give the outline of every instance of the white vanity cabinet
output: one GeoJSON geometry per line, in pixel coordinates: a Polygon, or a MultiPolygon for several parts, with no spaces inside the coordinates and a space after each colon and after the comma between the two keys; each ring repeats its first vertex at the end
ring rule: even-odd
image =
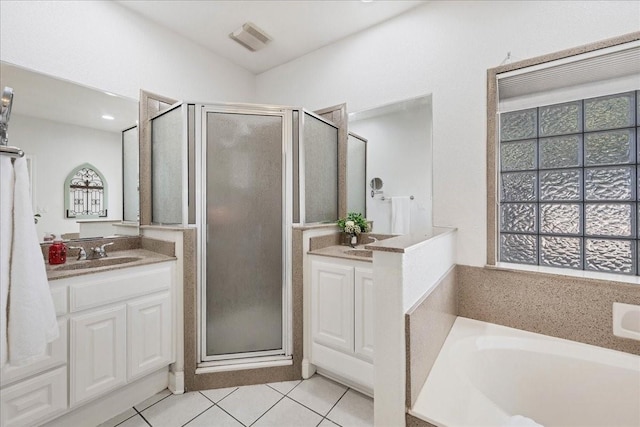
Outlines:
{"type": "Polygon", "coordinates": [[[173,263],[161,263],[115,271],[107,276],[98,275],[84,276],[89,279],[73,278],[69,284],[70,306],[70,404],[72,408],[140,377],[172,363],[172,314],[170,293],[173,274],[173,263]]]}
{"type": "Polygon", "coordinates": [[[169,365],[176,360],[173,353],[175,313],[173,306],[175,260],[53,280],[50,284],[60,330],[60,338],[49,345],[46,354],[29,365],[18,367],[7,366],[1,371],[0,408],[0,423],[2,427],[37,425],[67,413],[122,387],[135,387],[132,383],[169,365]]]}
{"type": "Polygon", "coordinates": [[[311,363],[326,372],[345,379],[366,391],[373,389],[373,355],[374,351],[373,334],[373,288],[372,265],[368,262],[317,256],[311,255],[311,316],[311,363]]]}

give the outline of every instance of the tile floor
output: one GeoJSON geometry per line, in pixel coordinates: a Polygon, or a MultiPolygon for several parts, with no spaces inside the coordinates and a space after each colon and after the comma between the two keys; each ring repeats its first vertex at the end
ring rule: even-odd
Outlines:
{"type": "Polygon", "coordinates": [[[365,395],[318,375],[303,381],[294,381],[191,392],[180,395],[173,395],[167,390],[163,391],[106,422],[98,427],[219,427],[265,426],[282,427],[348,427],[373,426],[373,400],[365,395]]]}

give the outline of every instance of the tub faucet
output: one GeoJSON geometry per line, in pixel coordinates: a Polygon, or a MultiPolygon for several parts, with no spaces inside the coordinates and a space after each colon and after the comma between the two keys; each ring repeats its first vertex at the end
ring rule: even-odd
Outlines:
{"type": "Polygon", "coordinates": [[[86,260],[87,258],[87,254],[84,248],[82,247],[76,247],[70,246],[69,249],[79,249],[77,260],[86,260]]]}
{"type": "Polygon", "coordinates": [[[98,247],[92,247],[91,250],[91,259],[94,259],[107,257],[106,246],[108,246],[113,245],[113,241],[102,245],[98,247]]]}

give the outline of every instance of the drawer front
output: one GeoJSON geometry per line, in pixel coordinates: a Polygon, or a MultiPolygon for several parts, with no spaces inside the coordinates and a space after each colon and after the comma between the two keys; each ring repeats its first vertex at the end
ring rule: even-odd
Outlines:
{"type": "Polygon", "coordinates": [[[75,312],[107,304],[124,300],[170,288],[173,275],[173,269],[174,261],[150,265],[130,268],[114,271],[107,275],[100,275],[96,277],[86,276],[87,278],[84,282],[70,285],[70,311],[75,312]]]}
{"type": "Polygon", "coordinates": [[[5,388],[0,391],[0,423],[3,427],[24,426],[33,425],[57,413],[65,411],[67,407],[67,371],[65,366],[55,370],[5,388]]]}
{"type": "Polygon", "coordinates": [[[54,304],[56,315],[59,316],[66,314],[68,310],[67,289],[64,285],[61,287],[57,287],[51,288],[51,293],[54,304]]]}
{"type": "Polygon", "coordinates": [[[58,323],[60,334],[59,338],[47,345],[46,353],[30,363],[29,364],[17,367],[9,364],[5,365],[1,372],[1,385],[7,384],[53,367],[66,364],[67,360],[67,320],[64,318],[59,318],[58,323]]]}

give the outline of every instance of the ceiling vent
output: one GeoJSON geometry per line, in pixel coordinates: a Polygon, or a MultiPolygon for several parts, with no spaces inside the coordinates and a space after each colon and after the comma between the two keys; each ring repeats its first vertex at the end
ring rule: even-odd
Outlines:
{"type": "Polygon", "coordinates": [[[252,23],[247,22],[238,29],[230,34],[229,37],[251,51],[257,51],[265,47],[272,39],[262,30],[252,23]]]}

